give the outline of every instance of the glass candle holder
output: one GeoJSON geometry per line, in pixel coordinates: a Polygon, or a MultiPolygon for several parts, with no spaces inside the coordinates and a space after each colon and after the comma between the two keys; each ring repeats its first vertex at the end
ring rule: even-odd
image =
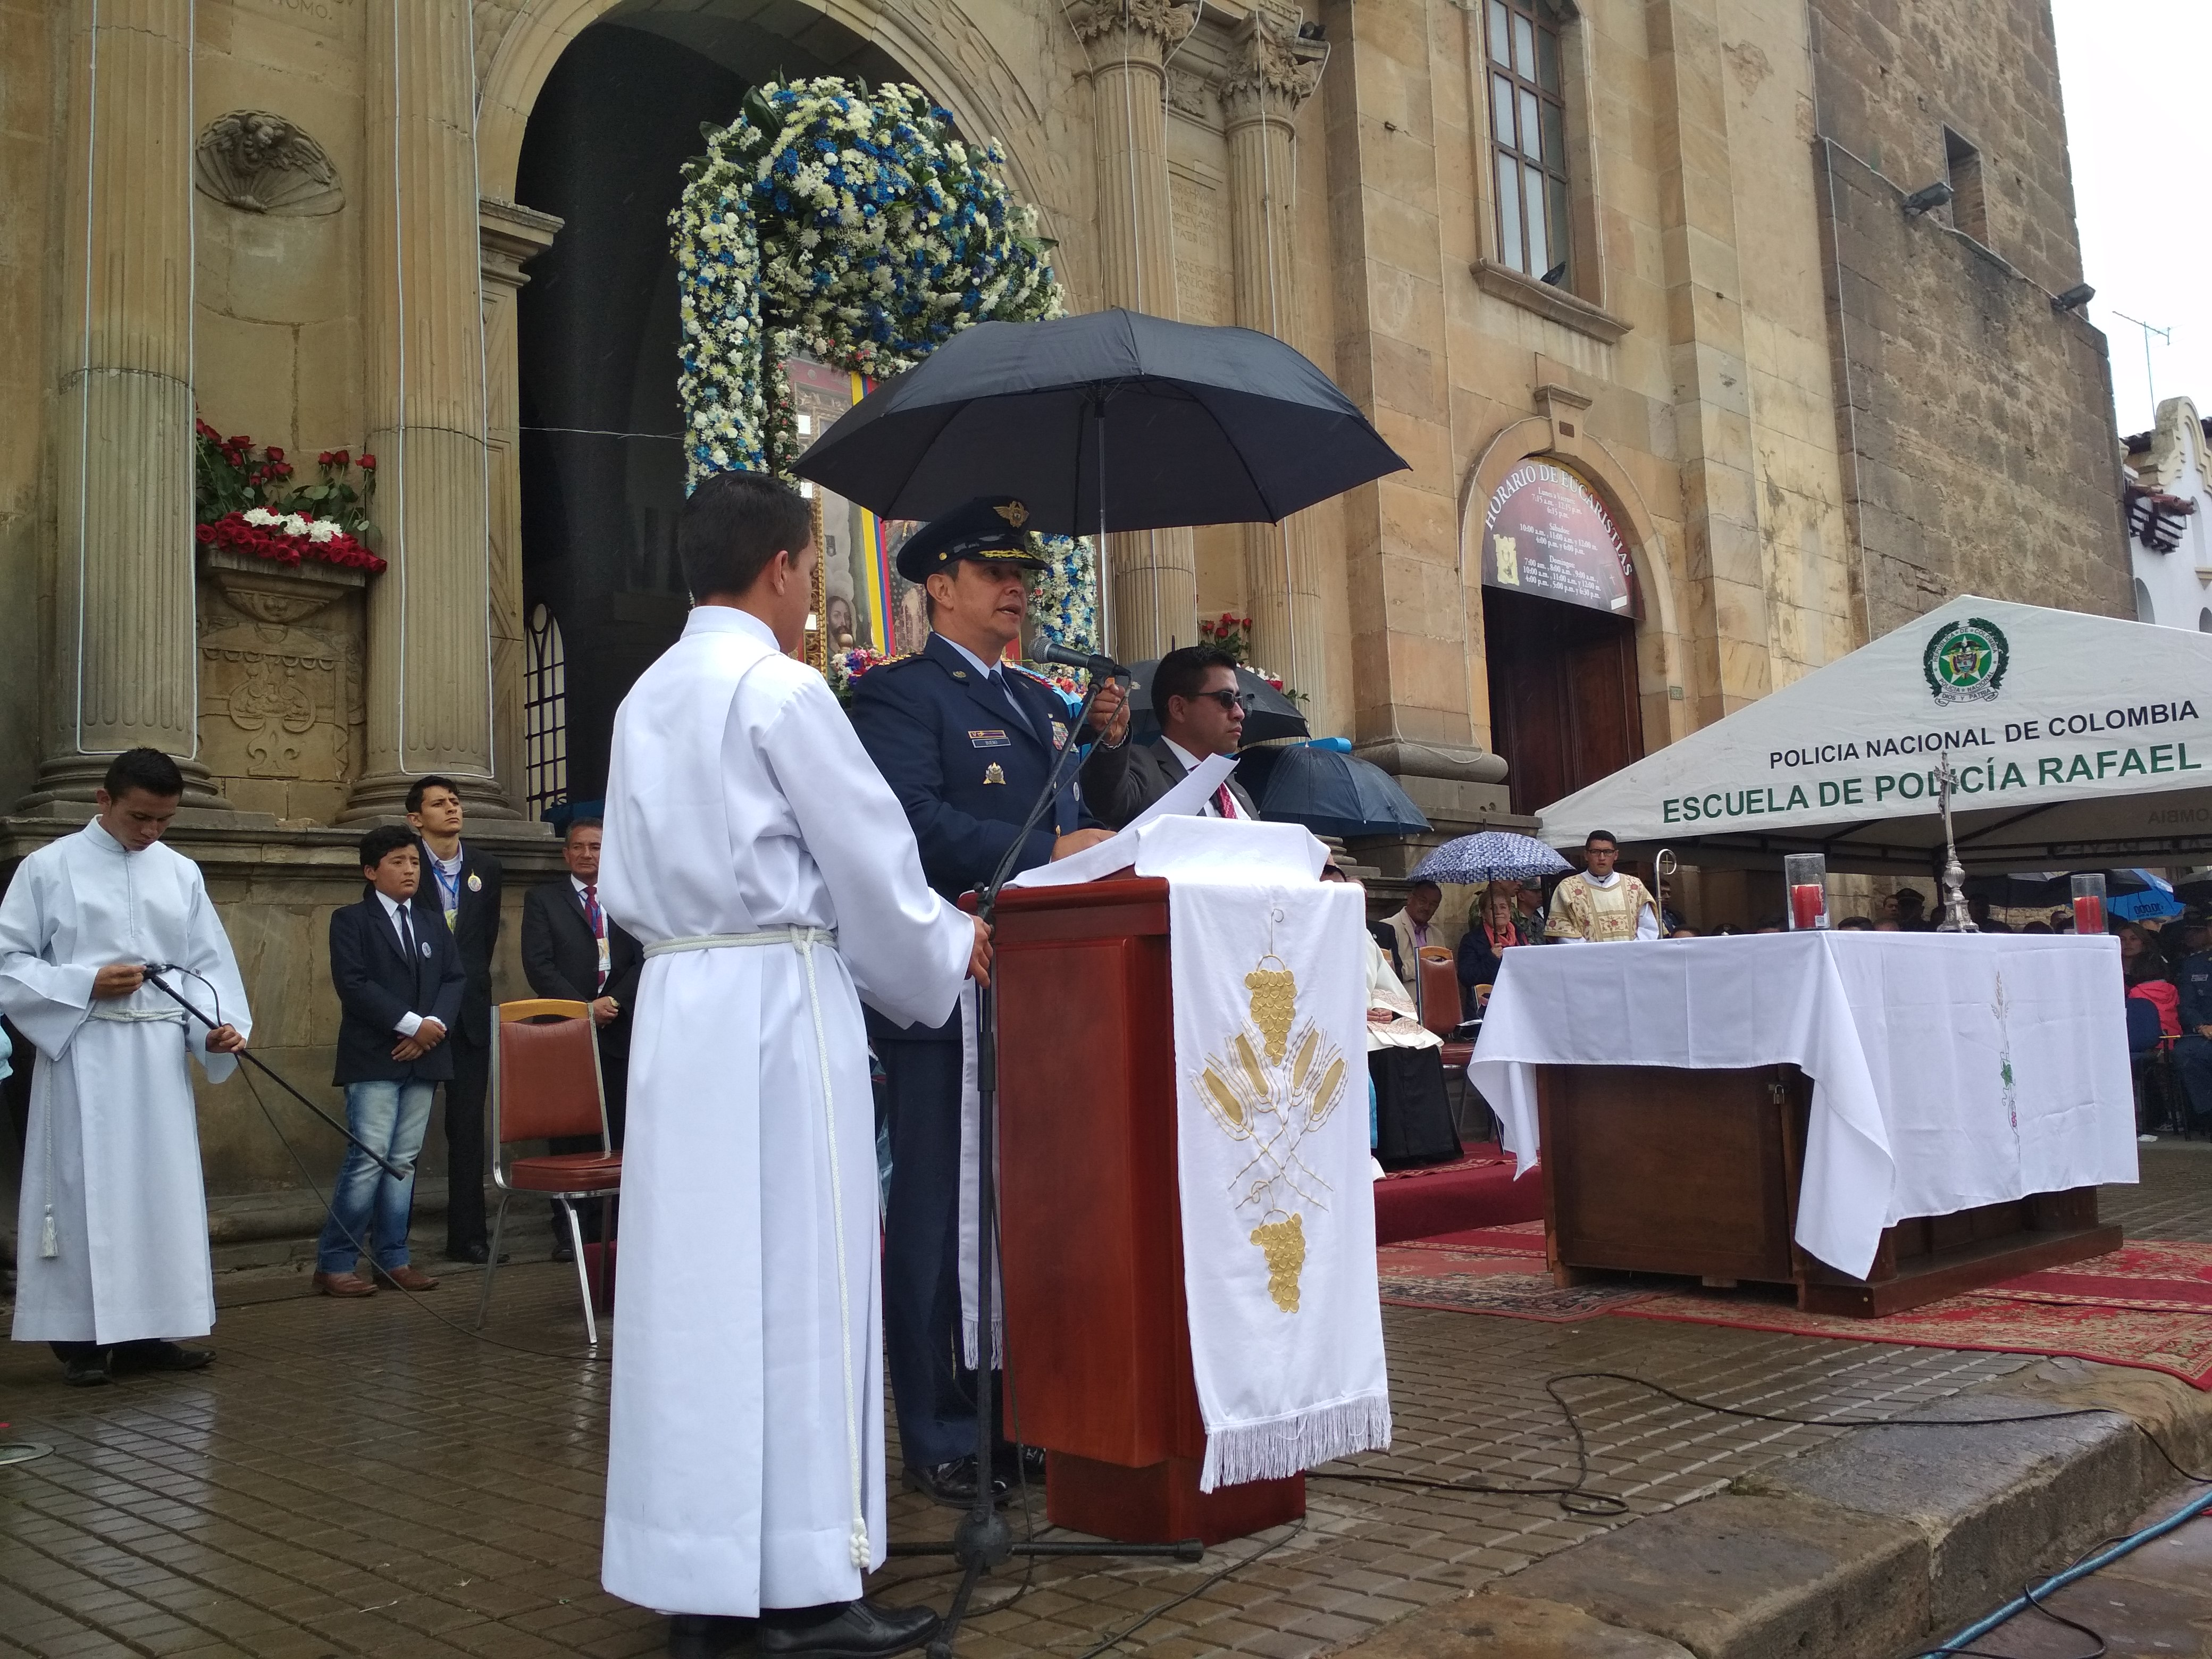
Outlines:
{"type": "Polygon", "coordinates": [[[2077,935],[2093,936],[2106,933],[2106,878],[2102,872],[2075,873],[2071,878],[2071,899],[2077,935]]]}
{"type": "Polygon", "coordinates": [[[1826,859],[1821,854],[1787,855],[1783,861],[1790,930],[1827,928],[1829,923],[1825,890],[1826,859]]]}

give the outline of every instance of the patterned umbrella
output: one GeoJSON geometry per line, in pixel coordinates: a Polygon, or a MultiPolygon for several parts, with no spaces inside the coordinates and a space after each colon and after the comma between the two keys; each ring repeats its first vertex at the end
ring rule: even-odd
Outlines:
{"type": "Polygon", "coordinates": [[[1478,884],[1498,879],[1528,881],[1569,871],[1574,866],[1543,842],[1522,834],[1487,831],[1456,838],[1433,850],[1411,872],[1411,881],[1478,884]]]}

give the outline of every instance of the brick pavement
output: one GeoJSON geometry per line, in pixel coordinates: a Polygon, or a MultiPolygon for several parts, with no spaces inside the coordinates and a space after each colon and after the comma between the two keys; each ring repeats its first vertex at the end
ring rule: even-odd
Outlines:
{"type": "MultiPolygon", "coordinates": [[[[52,1443],[52,1455],[0,1470],[0,1657],[171,1653],[314,1659],[328,1655],[624,1656],[656,1650],[663,1624],[596,1588],[607,1370],[582,1359],[572,1278],[550,1264],[522,1262],[504,1270],[491,1336],[533,1352],[491,1346],[428,1318],[431,1310],[466,1324],[475,1280],[463,1271],[416,1310],[391,1292],[361,1304],[305,1297],[298,1274],[227,1275],[216,1366],[194,1376],[131,1379],[106,1390],[68,1391],[42,1349],[0,1349],[0,1412],[12,1437],[52,1443]]],[[[993,1580],[963,1654],[1084,1656],[1127,1630],[1115,1651],[1172,1658],[1231,1650],[1286,1658],[1324,1652],[1604,1529],[1688,1502],[1842,1432],[1718,1419],[1615,1382],[1565,1384],[1589,1432],[1592,1488],[1626,1500],[1622,1520],[1572,1516],[1553,1497],[1413,1490],[1316,1478],[1305,1523],[1216,1549],[1200,1567],[1059,1562],[993,1580]]],[[[1624,1370],[1692,1395],[1792,1414],[1889,1416],[2003,1376],[2027,1363],[2018,1357],[1830,1341],[1656,1322],[1600,1319],[1565,1326],[1394,1308],[1384,1311],[1398,1437],[1393,1451],[1330,1470],[1545,1487],[1572,1479],[1573,1444],[1543,1380],[1571,1370],[1624,1370]]],[[[2112,1204],[2202,1226],[2212,1156],[2145,1158],[2146,1186],[2112,1204]]],[[[924,1562],[898,1561],[872,1583],[890,1600],[944,1601],[950,1579],[924,1562]]],[[[954,1517],[908,1494],[893,1496],[895,1538],[945,1537],[954,1517]]]]}

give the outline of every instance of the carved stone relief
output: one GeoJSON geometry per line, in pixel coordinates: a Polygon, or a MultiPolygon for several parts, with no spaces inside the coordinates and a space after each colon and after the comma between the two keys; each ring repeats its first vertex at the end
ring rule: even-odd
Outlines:
{"type": "Polygon", "coordinates": [[[204,554],[199,668],[201,757],[234,803],[292,822],[331,823],[343,808],[360,765],[362,626],[361,572],[249,568],[234,555],[222,566],[204,554]]]}
{"type": "Polygon", "coordinates": [[[241,111],[227,113],[209,125],[198,141],[194,178],[199,191],[240,210],[283,216],[320,216],[338,212],[345,200],[335,167],[318,143],[287,118],[262,112],[241,111]]]}

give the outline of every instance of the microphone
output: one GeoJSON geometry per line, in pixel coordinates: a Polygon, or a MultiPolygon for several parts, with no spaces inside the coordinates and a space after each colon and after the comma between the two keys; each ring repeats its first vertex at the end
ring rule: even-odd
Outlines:
{"type": "Polygon", "coordinates": [[[1110,657],[1103,653],[1087,653],[1053,643],[1047,643],[1038,654],[1047,663],[1087,671],[1097,677],[1127,677],[1130,671],[1110,657]]]}

